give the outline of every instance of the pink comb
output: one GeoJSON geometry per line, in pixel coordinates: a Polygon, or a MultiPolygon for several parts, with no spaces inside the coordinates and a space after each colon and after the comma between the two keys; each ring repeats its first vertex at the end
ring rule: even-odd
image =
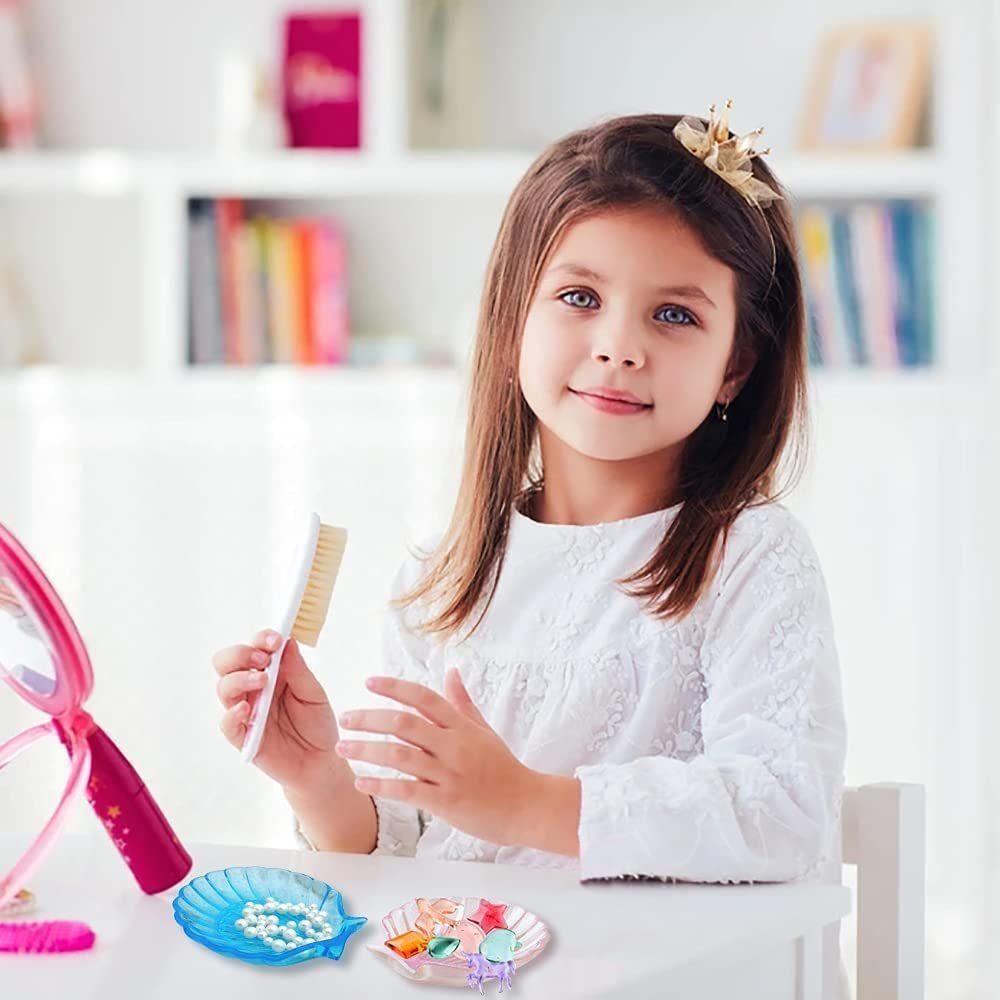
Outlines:
{"type": "Polygon", "coordinates": [[[92,929],[82,921],[52,921],[8,923],[0,923],[0,952],[27,953],[43,953],[77,951],[91,948],[95,941],[95,935],[92,929]]]}

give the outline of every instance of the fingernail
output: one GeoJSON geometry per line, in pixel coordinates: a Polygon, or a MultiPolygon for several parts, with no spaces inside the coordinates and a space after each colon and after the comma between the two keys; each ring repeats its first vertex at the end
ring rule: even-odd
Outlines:
{"type": "Polygon", "coordinates": [[[269,658],[267,654],[262,651],[256,650],[251,655],[252,662],[263,665],[267,664],[269,658]]]}
{"type": "Polygon", "coordinates": [[[248,682],[257,687],[263,686],[266,681],[266,675],[262,672],[253,671],[248,682]]]}
{"type": "Polygon", "coordinates": [[[354,721],[354,716],[350,713],[345,713],[340,716],[340,723],[345,726],[350,726],[354,721]]]}
{"type": "Polygon", "coordinates": [[[275,632],[269,632],[265,639],[265,644],[269,649],[274,650],[277,646],[279,637],[275,632]]]}

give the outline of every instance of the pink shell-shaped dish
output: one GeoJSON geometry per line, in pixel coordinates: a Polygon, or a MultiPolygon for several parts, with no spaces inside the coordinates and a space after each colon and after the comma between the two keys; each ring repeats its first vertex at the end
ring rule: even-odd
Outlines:
{"type": "MultiPolygon", "coordinates": [[[[382,918],[383,936],[377,943],[368,943],[367,948],[386,961],[393,970],[408,980],[435,985],[466,987],[469,970],[464,951],[460,948],[446,959],[433,959],[425,951],[406,960],[385,945],[385,941],[415,929],[420,910],[415,899],[393,909],[382,918]]],[[[518,970],[541,953],[550,939],[550,933],[545,923],[533,913],[516,904],[508,903],[504,912],[505,923],[513,931],[520,945],[512,958],[518,970]]],[[[457,922],[475,913],[481,901],[480,897],[428,897],[428,899],[447,898],[458,904],[458,909],[447,919],[457,922]]],[[[453,936],[443,926],[439,930],[441,936],[453,936]]],[[[503,900],[489,899],[496,904],[503,900]]]]}

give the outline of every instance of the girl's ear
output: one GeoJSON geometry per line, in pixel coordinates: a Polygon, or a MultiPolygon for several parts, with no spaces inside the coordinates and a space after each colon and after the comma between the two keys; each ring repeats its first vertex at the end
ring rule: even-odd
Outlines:
{"type": "Polygon", "coordinates": [[[720,394],[723,398],[719,402],[731,401],[739,394],[753,370],[757,360],[757,354],[749,350],[735,351],[722,387],[720,394]]]}

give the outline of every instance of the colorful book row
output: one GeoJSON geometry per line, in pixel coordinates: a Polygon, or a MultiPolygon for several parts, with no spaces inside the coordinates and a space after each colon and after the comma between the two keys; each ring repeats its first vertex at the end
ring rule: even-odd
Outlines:
{"type": "Polygon", "coordinates": [[[194,199],[189,204],[188,238],[189,244],[189,362],[195,364],[252,364],[282,362],[312,365],[334,365],[348,363],[350,342],[345,238],[339,222],[333,218],[280,219],[248,214],[241,199],[194,199]]]}
{"type": "Polygon", "coordinates": [[[812,366],[832,368],[855,367],[889,368],[928,365],[935,361],[933,347],[934,269],[933,265],[934,217],[931,209],[917,202],[891,200],[879,203],[862,203],[835,207],[809,206],[797,211],[809,326],[809,361],[812,366]]]}

